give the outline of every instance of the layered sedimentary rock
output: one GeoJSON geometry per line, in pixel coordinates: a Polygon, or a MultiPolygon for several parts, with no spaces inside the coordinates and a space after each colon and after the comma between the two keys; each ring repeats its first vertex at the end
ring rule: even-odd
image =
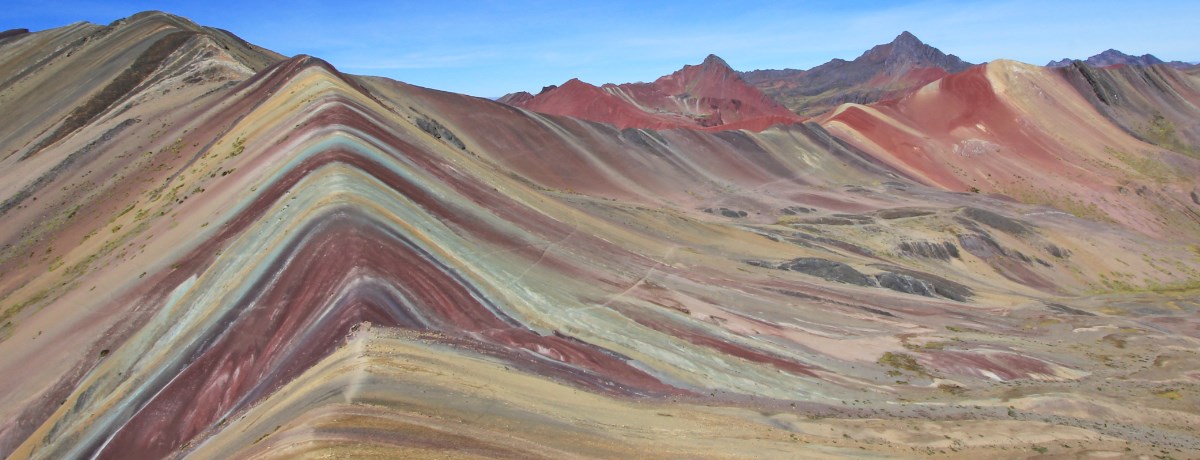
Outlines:
{"type": "MultiPolygon", "coordinates": [[[[995,61],[934,82],[904,98],[869,106],[843,105],[820,120],[827,129],[923,183],[956,190],[1000,193],[1025,202],[1046,204],[1078,216],[1117,223],[1150,235],[1195,236],[1200,221],[1187,199],[1195,187],[1199,163],[1193,153],[1180,147],[1173,150],[1147,143],[1132,134],[1132,120],[1141,119],[1154,126],[1154,118],[1140,118],[1155,107],[1189,126],[1190,109],[1172,109],[1189,105],[1198,86],[1195,79],[1165,68],[1177,85],[1149,91],[1144,84],[1117,83],[1112,77],[1090,80],[1113,91],[1111,97],[1123,100],[1108,108],[1077,76],[1010,61],[995,61]],[[1144,97],[1153,93],[1153,103],[1144,97]]],[[[1174,133],[1163,145],[1174,147],[1184,144],[1174,133]]]]}
{"type": "Polygon", "coordinates": [[[1138,139],[1105,116],[1059,72],[1007,63],[991,64],[933,84],[894,105],[846,106],[819,123],[790,123],[752,130],[640,129],[548,114],[378,78],[345,75],[317,57],[283,57],[173,16],[146,12],[106,27],[86,24],[8,37],[0,44],[0,129],[0,219],[0,453],[14,458],[249,457],[339,456],[620,457],[919,455],[1009,456],[1042,453],[1197,453],[1197,279],[1195,203],[1183,200],[1197,160],[1138,139]],[[1079,195],[1082,208],[1051,208],[995,194],[959,193],[989,177],[1010,169],[1046,185],[1047,197],[1095,185],[1126,187],[1079,195]],[[1104,149],[1146,153],[1168,171],[1158,178],[1104,149]],[[1078,209],[1125,209],[1101,219],[1078,209]]]}
{"type": "Polygon", "coordinates": [[[1200,91],[1194,78],[1179,70],[1166,66],[1125,66],[1098,68],[1076,63],[1059,71],[1085,99],[1089,100],[1097,109],[1126,131],[1140,140],[1195,157],[1200,155],[1200,91]]]}

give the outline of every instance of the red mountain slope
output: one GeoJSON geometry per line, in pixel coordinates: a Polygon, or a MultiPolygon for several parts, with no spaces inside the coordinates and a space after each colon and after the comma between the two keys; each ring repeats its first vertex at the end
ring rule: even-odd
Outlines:
{"type": "Polygon", "coordinates": [[[773,125],[798,122],[802,119],[746,82],[719,57],[710,54],[701,64],[684,68],[650,83],[606,84],[599,88],[574,78],[561,86],[548,87],[536,96],[525,93],[514,93],[501,98],[501,102],[542,113],[562,115],[611,124],[619,128],[696,128],[716,130],[737,129],[761,130],[773,125]]]}
{"type": "MultiPolygon", "coordinates": [[[[1064,75],[1050,69],[1009,61],[994,61],[937,81],[904,98],[868,106],[846,104],[822,118],[821,123],[834,134],[847,139],[888,164],[928,184],[946,188],[1000,193],[1028,203],[1047,204],[1083,217],[1119,222],[1148,234],[1161,235],[1191,227],[1194,217],[1183,208],[1200,172],[1200,161],[1140,140],[1099,111],[1064,75]]],[[[1112,79],[1112,88],[1120,95],[1134,96],[1136,89],[1112,79]]]]}

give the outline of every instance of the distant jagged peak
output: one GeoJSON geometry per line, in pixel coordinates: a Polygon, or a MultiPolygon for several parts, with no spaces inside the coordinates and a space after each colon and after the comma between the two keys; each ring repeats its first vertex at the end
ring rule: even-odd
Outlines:
{"type": "Polygon", "coordinates": [[[599,87],[574,78],[558,86],[548,86],[534,96],[524,91],[500,97],[499,102],[538,112],[568,116],[611,124],[620,128],[633,127],[655,129],[678,128],[713,129],[742,129],[761,130],[775,124],[795,122],[802,119],[745,81],[726,61],[714,54],[709,54],[699,64],[687,65],[650,83],[605,83],[599,87]]]}
{"type": "Polygon", "coordinates": [[[699,65],[686,65],[679,70],[667,76],[660,78],[660,80],[673,78],[678,79],[693,80],[707,75],[712,76],[717,76],[723,79],[738,74],[726,61],[714,54],[709,54],[699,65]]]}
{"type": "Polygon", "coordinates": [[[909,43],[917,45],[925,45],[922,41],[909,31],[905,30],[900,33],[891,43],[894,44],[907,44],[909,43]]]}
{"type": "Polygon", "coordinates": [[[1091,57],[1086,61],[1089,65],[1098,66],[1116,65],[1120,64],[1145,66],[1163,63],[1162,60],[1150,54],[1145,54],[1141,56],[1135,56],[1124,53],[1115,49],[1109,49],[1091,57]]]}
{"type": "Polygon", "coordinates": [[[540,106],[544,103],[551,100],[567,100],[579,97],[585,97],[590,99],[597,98],[606,99],[610,95],[600,87],[584,81],[578,78],[572,78],[559,85],[550,85],[543,87],[541,91],[529,98],[525,98],[519,93],[514,93],[511,100],[518,105],[527,102],[532,103],[536,106],[540,106]]]}
{"type": "Polygon", "coordinates": [[[1046,65],[1046,67],[1053,67],[1051,68],[1060,67],[1066,67],[1071,65],[1075,60],[1070,58],[1064,58],[1056,61],[1054,60],[1049,61],[1046,65]]]}
{"type": "Polygon", "coordinates": [[[515,92],[507,94],[496,99],[497,102],[509,105],[520,105],[528,102],[535,97],[531,93],[524,91],[515,92]]]}
{"type": "MultiPolygon", "coordinates": [[[[1184,68],[1189,67],[1189,64],[1179,61],[1166,62],[1151,54],[1144,54],[1140,56],[1131,55],[1115,49],[1109,49],[1092,56],[1083,61],[1086,64],[1093,67],[1104,67],[1120,65],[1126,65],[1142,67],[1163,64],[1177,68],[1184,68]]],[[[1070,65],[1075,61],[1069,58],[1065,58],[1058,61],[1052,61],[1047,64],[1047,67],[1065,67],[1070,65]]]]}
{"type": "Polygon", "coordinates": [[[740,73],[735,70],[724,60],[714,54],[710,54],[698,65],[686,65],[679,70],[656,80],[652,85],[656,90],[672,96],[682,96],[686,98],[703,98],[736,99],[742,102],[757,101],[754,103],[769,112],[773,111],[780,115],[789,114],[782,106],[745,81],[740,73]],[[772,110],[777,107],[782,110],[772,110]]]}
{"type": "Polygon", "coordinates": [[[593,90],[597,90],[600,88],[590,83],[585,82],[578,78],[572,78],[558,86],[551,85],[543,88],[542,92],[564,91],[593,90]]]}
{"type": "Polygon", "coordinates": [[[888,56],[903,52],[919,49],[927,45],[909,31],[903,31],[890,42],[877,45],[862,54],[862,56],[888,56]]]}
{"type": "Polygon", "coordinates": [[[854,62],[883,64],[885,73],[890,74],[903,72],[913,67],[938,67],[952,73],[960,72],[973,65],[952,54],[947,54],[936,48],[925,43],[908,31],[902,31],[893,41],[873,47],[858,58],[854,62]]]}
{"type": "Polygon", "coordinates": [[[726,61],[714,54],[709,54],[705,58],[700,65],[706,67],[716,67],[728,69],[733,70],[726,61]]]}

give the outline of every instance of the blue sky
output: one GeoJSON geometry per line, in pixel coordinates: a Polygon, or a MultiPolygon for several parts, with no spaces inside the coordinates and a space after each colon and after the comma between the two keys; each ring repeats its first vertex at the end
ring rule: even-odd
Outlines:
{"type": "Polygon", "coordinates": [[[827,1],[749,2],[696,0],[685,2],[610,1],[606,2],[517,0],[505,1],[337,2],[298,0],[281,7],[215,0],[195,1],[43,1],[7,0],[0,10],[0,30],[19,27],[41,30],[83,20],[104,24],[142,10],[157,9],[184,16],[206,25],[227,29],[249,41],[287,55],[310,54],[327,60],[345,72],[384,76],[423,86],[487,97],[523,90],[532,91],[576,77],[592,83],[647,81],[703,59],[709,52],[723,57],[734,69],[809,68],[834,58],[853,59],[871,46],[889,41],[907,29],[927,43],[974,63],[1004,58],[1039,64],[1065,57],[1084,58],[1112,47],[1131,54],[1151,53],[1166,60],[1200,61],[1200,2],[1193,0],[1152,2],[1016,0],[972,1],[827,1]]]}

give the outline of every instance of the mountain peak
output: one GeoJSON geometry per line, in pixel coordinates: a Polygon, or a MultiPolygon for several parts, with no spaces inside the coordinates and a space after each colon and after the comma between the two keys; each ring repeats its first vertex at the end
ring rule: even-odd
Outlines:
{"type": "MultiPolygon", "coordinates": [[[[1162,64],[1165,62],[1150,54],[1146,54],[1139,56],[1130,55],[1115,49],[1108,49],[1100,53],[1087,58],[1084,62],[1088,65],[1094,67],[1104,67],[1118,65],[1151,66],[1150,65],[1162,64]]],[[[1070,64],[1072,61],[1065,59],[1060,61],[1053,61],[1047,66],[1056,67],[1062,67],[1070,64]]]]}
{"type": "Polygon", "coordinates": [[[891,42],[892,44],[907,43],[911,43],[921,45],[925,45],[922,41],[909,31],[903,31],[891,42]]]}
{"type": "Polygon", "coordinates": [[[729,68],[730,66],[723,59],[719,57],[714,54],[709,54],[703,61],[701,64],[703,66],[717,66],[729,68]]]}
{"type": "Polygon", "coordinates": [[[728,74],[737,74],[725,60],[714,54],[709,54],[699,65],[685,65],[684,67],[672,74],[674,78],[683,78],[688,80],[692,80],[698,78],[702,75],[714,75],[720,78],[726,78],[728,74]]]}
{"type": "Polygon", "coordinates": [[[720,57],[710,53],[699,65],[687,65],[650,83],[604,84],[598,87],[573,78],[559,86],[532,96],[527,93],[515,93],[501,98],[502,102],[539,112],[568,116],[611,124],[619,128],[634,127],[656,129],[676,128],[761,130],[773,125],[801,121],[801,118],[748,83],[720,57]]]}
{"type": "Polygon", "coordinates": [[[743,74],[746,81],[785,104],[788,108],[802,115],[815,115],[844,102],[873,102],[918,88],[947,74],[962,72],[973,65],[952,54],[947,54],[934,47],[924,43],[909,31],[903,31],[890,42],[874,46],[852,61],[836,59],[804,71],[756,71],[743,74]]]}
{"type": "Polygon", "coordinates": [[[953,74],[971,66],[954,55],[947,55],[938,49],[923,42],[910,32],[904,30],[892,42],[875,46],[858,58],[855,62],[866,62],[879,63],[883,65],[885,74],[890,75],[903,73],[914,67],[939,67],[953,74]]]}
{"type": "MultiPolygon", "coordinates": [[[[565,82],[560,87],[594,87],[594,85],[587,83],[576,77],[577,78],[572,78],[565,82]]],[[[545,91],[548,89],[553,90],[552,85],[542,89],[545,91]]]]}
{"type": "MultiPolygon", "coordinates": [[[[1120,65],[1128,65],[1141,67],[1164,64],[1177,69],[1185,69],[1191,67],[1189,63],[1178,61],[1173,61],[1167,62],[1151,54],[1144,54],[1140,56],[1130,55],[1115,49],[1109,49],[1092,56],[1083,61],[1086,65],[1094,67],[1104,67],[1120,65]]],[[[1070,58],[1048,63],[1046,67],[1065,67],[1075,62],[1070,58]]]]}

